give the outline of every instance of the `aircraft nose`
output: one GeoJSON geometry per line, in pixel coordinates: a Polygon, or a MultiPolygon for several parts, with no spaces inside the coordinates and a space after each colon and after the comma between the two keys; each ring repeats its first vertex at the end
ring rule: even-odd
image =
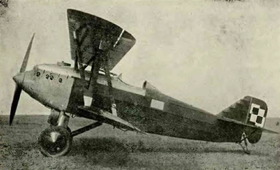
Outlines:
{"type": "Polygon", "coordinates": [[[24,80],[25,73],[19,73],[13,77],[13,79],[18,85],[22,85],[22,84],[24,80]]]}

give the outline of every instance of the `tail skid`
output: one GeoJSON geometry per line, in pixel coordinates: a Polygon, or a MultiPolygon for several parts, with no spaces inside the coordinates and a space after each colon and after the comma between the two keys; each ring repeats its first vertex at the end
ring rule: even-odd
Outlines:
{"type": "Polygon", "coordinates": [[[251,142],[249,140],[250,136],[254,135],[258,130],[259,129],[255,129],[253,132],[248,135],[244,132],[242,134],[241,139],[239,143],[239,144],[242,148],[244,152],[244,153],[249,154],[250,154],[250,152],[248,148],[248,142],[251,142]],[[241,144],[244,142],[244,145],[241,144]]]}
{"type": "Polygon", "coordinates": [[[242,148],[244,152],[244,153],[249,154],[250,154],[250,152],[248,148],[248,139],[246,133],[243,132],[241,139],[241,142],[240,140],[239,144],[242,148]],[[244,142],[244,145],[242,145],[242,142],[244,142]]]}

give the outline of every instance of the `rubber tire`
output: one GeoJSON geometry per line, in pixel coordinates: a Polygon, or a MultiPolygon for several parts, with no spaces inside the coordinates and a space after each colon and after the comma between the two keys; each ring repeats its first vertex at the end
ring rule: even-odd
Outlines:
{"type": "Polygon", "coordinates": [[[69,132],[69,130],[63,127],[57,126],[51,126],[42,131],[38,139],[38,143],[40,147],[40,152],[44,155],[48,157],[59,157],[67,154],[70,150],[72,145],[72,141],[71,132],[69,132]],[[63,149],[57,152],[53,150],[56,144],[55,144],[51,147],[47,147],[51,145],[51,144],[50,140],[47,139],[51,139],[51,133],[54,133],[52,132],[58,133],[58,140],[56,141],[62,141],[63,146],[61,147],[56,147],[59,149],[63,149]],[[46,150],[49,149],[51,149],[50,150],[46,150]],[[51,150],[52,149],[52,152],[51,150]]]}

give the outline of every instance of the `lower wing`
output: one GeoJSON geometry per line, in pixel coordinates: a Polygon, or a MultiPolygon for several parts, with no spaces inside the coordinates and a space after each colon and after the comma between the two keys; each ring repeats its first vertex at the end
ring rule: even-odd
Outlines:
{"type": "Polygon", "coordinates": [[[111,113],[98,108],[84,106],[80,106],[79,109],[87,115],[80,115],[80,116],[93,119],[97,121],[106,123],[114,126],[120,129],[124,129],[133,131],[142,132],[141,130],[134,126],[130,123],[124,120],[117,116],[111,114],[111,113]]]}

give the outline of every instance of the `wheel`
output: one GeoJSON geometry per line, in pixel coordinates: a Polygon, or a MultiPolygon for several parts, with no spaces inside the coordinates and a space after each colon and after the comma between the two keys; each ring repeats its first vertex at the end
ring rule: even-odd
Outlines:
{"type": "Polygon", "coordinates": [[[40,150],[42,154],[43,154],[46,156],[53,157],[57,157],[65,155],[69,152],[71,148],[72,142],[71,132],[69,132],[69,130],[63,127],[57,126],[51,126],[42,131],[38,139],[38,142],[40,146],[40,150]]]}

